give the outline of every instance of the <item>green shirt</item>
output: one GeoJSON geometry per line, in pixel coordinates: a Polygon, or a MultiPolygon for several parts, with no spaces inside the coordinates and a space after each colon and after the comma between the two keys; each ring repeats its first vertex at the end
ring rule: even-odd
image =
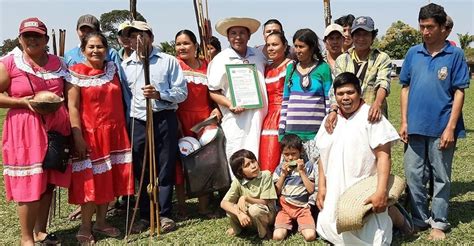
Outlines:
{"type": "Polygon", "coordinates": [[[223,199],[224,200],[233,203],[237,203],[239,198],[242,196],[246,196],[258,199],[267,199],[265,200],[273,199],[277,199],[276,191],[274,185],[272,181],[272,174],[267,170],[265,171],[261,171],[257,177],[251,180],[242,179],[242,180],[237,179],[233,179],[233,181],[230,188],[223,199]]]}

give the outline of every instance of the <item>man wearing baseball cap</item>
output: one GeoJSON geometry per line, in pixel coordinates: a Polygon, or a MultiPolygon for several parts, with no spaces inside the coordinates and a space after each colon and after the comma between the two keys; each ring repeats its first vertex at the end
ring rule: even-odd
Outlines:
{"type": "Polygon", "coordinates": [[[122,62],[122,67],[125,73],[124,79],[133,95],[131,106],[131,121],[133,125],[133,161],[135,177],[139,179],[143,168],[145,172],[139,202],[141,220],[136,225],[132,227],[132,231],[136,233],[144,231],[149,227],[150,209],[150,198],[147,193],[146,185],[150,183],[149,176],[149,162],[145,163],[143,167],[147,121],[146,104],[147,99],[151,99],[153,114],[154,141],[157,145],[155,149],[155,154],[157,162],[159,192],[158,196],[160,223],[162,232],[168,232],[175,229],[176,225],[171,218],[172,200],[178,145],[178,122],[176,112],[179,103],[184,101],[187,97],[187,84],[182,71],[176,58],[160,51],[153,46],[154,36],[151,26],[147,23],[142,21],[133,21],[121,31],[129,38],[131,47],[134,51],[131,56],[122,62]],[[149,60],[150,84],[145,86],[145,81],[143,61],[146,56],[149,60]]]}
{"type": "MultiPolygon", "coordinates": [[[[331,69],[331,71],[334,71],[335,62],[338,56],[342,54],[342,49],[344,41],[344,32],[342,26],[341,26],[337,24],[330,24],[330,25],[326,27],[323,40],[325,45],[326,50],[326,54],[325,58],[326,62],[330,65],[331,69]]],[[[333,74],[333,78],[335,77],[333,74]]]]}

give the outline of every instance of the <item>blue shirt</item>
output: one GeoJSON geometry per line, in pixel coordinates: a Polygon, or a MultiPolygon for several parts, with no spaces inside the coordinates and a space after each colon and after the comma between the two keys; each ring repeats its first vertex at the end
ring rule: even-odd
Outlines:
{"type": "MultiPolygon", "coordinates": [[[[167,54],[161,52],[155,46],[149,56],[150,70],[150,84],[154,86],[159,92],[161,100],[152,100],[152,107],[154,112],[158,112],[164,110],[176,110],[179,103],[183,102],[187,97],[187,85],[182,71],[176,58],[167,54]]],[[[122,67],[124,71],[125,80],[133,95],[130,116],[142,120],[146,120],[146,99],[143,94],[142,88],[144,87],[145,83],[143,64],[138,58],[135,51],[131,56],[122,62],[122,67]]]]}
{"type": "MultiPolygon", "coordinates": [[[[446,127],[450,117],[452,109],[455,90],[469,87],[469,80],[468,67],[462,49],[453,46],[447,41],[445,47],[437,54],[433,58],[422,44],[417,45],[410,48],[403,63],[400,75],[400,84],[409,86],[408,103],[407,108],[408,134],[416,134],[433,137],[440,137],[446,127]]],[[[465,137],[465,131],[462,114],[457,123],[454,136],[461,137],[465,137]]]]}
{"type": "MultiPolygon", "coordinates": [[[[106,58],[106,61],[112,61],[116,64],[118,73],[120,79],[123,99],[124,105],[125,114],[127,122],[129,122],[129,116],[131,97],[131,93],[128,87],[124,81],[124,74],[123,70],[121,66],[121,60],[119,55],[117,51],[113,48],[109,48],[106,58]]],[[[81,51],[80,47],[78,46],[66,52],[64,56],[64,59],[68,67],[70,67],[76,64],[85,62],[86,59],[81,51]]]]}

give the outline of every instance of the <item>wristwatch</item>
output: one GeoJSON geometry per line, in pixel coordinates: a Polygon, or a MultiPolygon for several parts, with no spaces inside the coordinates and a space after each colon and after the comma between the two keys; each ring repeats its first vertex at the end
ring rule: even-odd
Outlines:
{"type": "Polygon", "coordinates": [[[337,113],[338,109],[337,107],[335,108],[331,108],[328,110],[328,114],[331,114],[329,113],[333,112],[337,113]]]}

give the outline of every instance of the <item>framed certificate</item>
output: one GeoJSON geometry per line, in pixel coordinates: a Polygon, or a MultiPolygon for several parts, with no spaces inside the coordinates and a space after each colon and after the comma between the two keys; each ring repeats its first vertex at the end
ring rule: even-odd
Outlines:
{"type": "Polygon", "coordinates": [[[231,96],[232,106],[234,107],[238,106],[250,109],[263,108],[262,93],[260,89],[260,85],[256,68],[255,64],[227,64],[226,67],[226,72],[229,83],[229,87],[231,96]]]}

